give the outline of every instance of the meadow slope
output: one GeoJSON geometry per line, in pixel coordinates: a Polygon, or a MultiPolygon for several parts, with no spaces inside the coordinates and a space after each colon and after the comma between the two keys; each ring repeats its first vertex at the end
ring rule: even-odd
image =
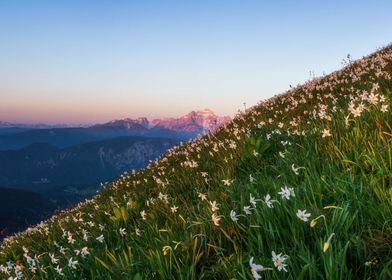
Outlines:
{"type": "Polygon", "coordinates": [[[392,97],[392,45],[354,62],[349,61],[343,69],[326,76],[317,78],[263,102],[239,115],[235,119],[218,130],[173,149],[140,172],[128,172],[109,185],[95,198],[56,216],[27,231],[5,239],[0,248],[0,278],[23,279],[292,279],[392,279],[392,118],[389,105],[392,97]]]}

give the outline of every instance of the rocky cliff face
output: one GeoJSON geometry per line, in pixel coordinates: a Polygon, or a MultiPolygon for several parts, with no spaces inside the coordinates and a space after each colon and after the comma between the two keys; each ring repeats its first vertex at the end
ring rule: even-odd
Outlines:
{"type": "Polygon", "coordinates": [[[156,119],[151,122],[155,127],[159,127],[179,132],[187,132],[200,133],[211,130],[215,129],[226,122],[230,121],[231,118],[227,116],[222,117],[215,115],[212,111],[208,109],[197,111],[193,111],[179,118],[174,118],[156,119]]]}

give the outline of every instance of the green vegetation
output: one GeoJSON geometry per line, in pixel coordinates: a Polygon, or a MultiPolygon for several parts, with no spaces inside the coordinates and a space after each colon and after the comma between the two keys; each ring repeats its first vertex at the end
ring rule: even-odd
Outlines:
{"type": "Polygon", "coordinates": [[[94,200],[81,203],[79,207],[56,216],[35,228],[5,240],[0,250],[0,268],[6,278],[17,274],[26,279],[260,279],[392,279],[392,117],[388,109],[392,96],[392,45],[349,65],[340,71],[311,81],[254,107],[217,131],[173,149],[143,171],[126,174],[106,187],[94,200]]]}

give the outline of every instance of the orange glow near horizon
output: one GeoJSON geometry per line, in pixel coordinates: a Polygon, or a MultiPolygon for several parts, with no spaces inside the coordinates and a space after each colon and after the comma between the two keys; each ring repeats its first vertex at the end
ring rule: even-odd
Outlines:
{"type": "Polygon", "coordinates": [[[185,106],[179,107],[175,106],[171,107],[166,106],[162,107],[155,103],[144,106],[137,106],[127,103],[120,103],[102,104],[95,102],[90,107],[84,104],[60,103],[44,103],[38,104],[30,103],[8,104],[3,102],[0,106],[0,121],[4,121],[14,123],[25,123],[29,124],[36,123],[59,124],[80,124],[101,123],[116,119],[145,117],[151,120],[156,118],[175,117],[179,117],[192,111],[201,110],[207,108],[212,110],[216,114],[233,116],[235,113],[229,113],[222,110],[217,110],[211,106],[197,107],[185,106]]]}

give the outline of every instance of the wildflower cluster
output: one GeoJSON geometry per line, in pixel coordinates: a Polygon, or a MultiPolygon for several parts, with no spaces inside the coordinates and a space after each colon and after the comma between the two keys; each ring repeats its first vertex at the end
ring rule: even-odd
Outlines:
{"type": "Polygon", "coordinates": [[[125,279],[169,279],[179,275],[183,278],[255,278],[280,279],[285,272],[290,279],[301,274],[303,278],[350,279],[387,278],[388,263],[385,250],[376,251],[383,238],[392,232],[390,224],[390,177],[392,168],[389,157],[392,149],[389,109],[392,89],[392,45],[367,56],[328,76],[317,78],[263,102],[237,115],[233,121],[186,143],[173,148],[142,170],[124,173],[118,180],[105,186],[94,199],[84,201],[74,208],[60,213],[34,227],[3,240],[0,246],[0,278],[11,279],[112,279],[120,275],[125,279]]]}

